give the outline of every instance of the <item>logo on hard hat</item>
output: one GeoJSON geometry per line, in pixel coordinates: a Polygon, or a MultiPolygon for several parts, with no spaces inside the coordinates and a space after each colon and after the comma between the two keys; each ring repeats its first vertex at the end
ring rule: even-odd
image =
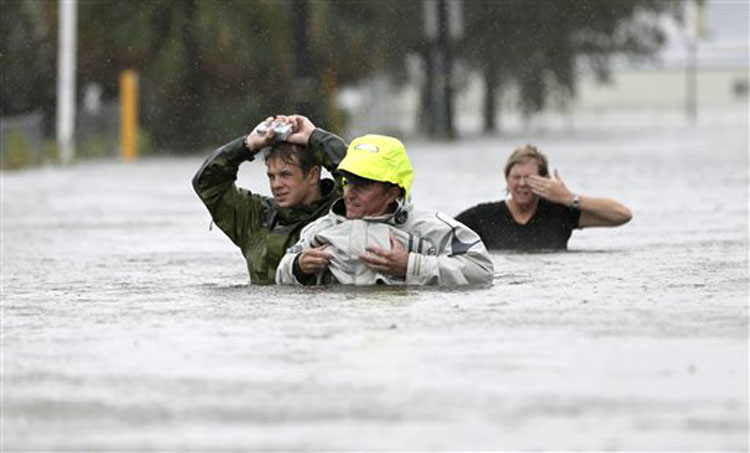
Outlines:
{"type": "Polygon", "coordinates": [[[367,151],[375,153],[379,152],[379,148],[375,145],[368,143],[362,143],[358,144],[354,147],[355,149],[367,151]]]}

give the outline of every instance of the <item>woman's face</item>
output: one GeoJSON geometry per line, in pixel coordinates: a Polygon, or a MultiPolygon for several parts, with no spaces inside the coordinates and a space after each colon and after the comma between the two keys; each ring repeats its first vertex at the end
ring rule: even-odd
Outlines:
{"type": "Polygon", "coordinates": [[[534,160],[528,160],[528,161],[517,163],[510,170],[507,179],[508,188],[515,203],[519,205],[527,205],[535,202],[538,198],[532,191],[530,187],[527,183],[529,176],[535,175],[539,175],[539,164],[534,160]]]}

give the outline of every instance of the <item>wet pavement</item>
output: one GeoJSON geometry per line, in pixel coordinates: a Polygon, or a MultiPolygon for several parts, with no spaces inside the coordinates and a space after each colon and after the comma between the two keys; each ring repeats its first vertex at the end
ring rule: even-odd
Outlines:
{"type": "MultiPolygon", "coordinates": [[[[417,205],[454,215],[473,204],[503,197],[502,164],[513,147],[532,141],[545,151],[574,191],[616,198],[632,208],[635,219],[623,228],[575,231],[567,253],[493,254],[496,272],[492,287],[464,289],[416,288],[298,288],[249,286],[242,256],[216,227],[209,232],[210,218],[189,184],[205,155],[186,158],[145,158],[131,165],[115,161],[85,161],[66,168],[54,167],[2,173],[2,450],[381,450],[555,449],[560,450],[748,450],[748,117],[740,115],[690,126],[652,127],[466,139],[449,145],[405,140],[417,173],[413,193],[417,205]]],[[[267,193],[263,164],[244,164],[239,185],[267,193]]]]}

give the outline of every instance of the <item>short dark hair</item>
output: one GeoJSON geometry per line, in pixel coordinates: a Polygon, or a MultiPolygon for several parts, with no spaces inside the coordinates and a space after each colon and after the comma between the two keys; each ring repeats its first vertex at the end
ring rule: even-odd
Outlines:
{"type": "Polygon", "coordinates": [[[279,142],[273,144],[265,157],[265,163],[268,164],[269,160],[275,158],[280,158],[284,163],[288,164],[297,165],[301,170],[303,175],[307,176],[313,167],[319,165],[310,149],[299,145],[287,142],[279,142]]]}

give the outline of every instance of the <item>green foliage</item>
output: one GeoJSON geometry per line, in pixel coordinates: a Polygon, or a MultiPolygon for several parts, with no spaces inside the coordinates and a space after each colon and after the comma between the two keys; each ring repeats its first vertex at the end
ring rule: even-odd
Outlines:
{"type": "Polygon", "coordinates": [[[2,169],[19,169],[34,163],[35,157],[33,148],[20,131],[15,130],[11,130],[2,138],[2,169]]]}
{"type": "Polygon", "coordinates": [[[153,153],[155,149],[153,144],[153,140],[149,132],[139,127],[137,138],[138,153],[142,156],[149,155],[153,153]]]}
{"type": "Polygon", "coordinates": [[[48,112],[54,111],[55,80],[54,51],[55,42],[50,39],[49,29],[43,23],[37,23],[35,19],[43,19],[47,17],[49,5],[43,2],[33,2],[18,0],[2,0],[0,19],[0,116],[15,115],[42,108],[48,112]]]}
{"type": "Polygon", "coordinates": [[[79,48],[92,51],[82,52],[79,71],[84,80],[105,81],[105,93],[116,97],[118,74],[122,69],[131,68],[139,71],[142,91],[142,123],[148,125],[156,146],[187,151],[218,142],[247,131],[268,114],[294,112],[299,95],[294,73],[293,33],[303,33],[307,38],[312,68],[304,68],[313,78],[307,81],[305,96],[317,106],[315,123],[326,124],[324,105],[328,102],[323,76],[331,88],[363,79],[376,71],[389,71],[397,77],[403,74],[404,57],[421,33],[419,27],[409,26],[421,11],[420,2],[381,1],[369,0],[354,2],[310,2],[308,30],[292,30],[290,19],[295,1],[193,0],[140,2],[135,9],[132,2],[119,0],[90,0],[80,3],[79,48]]]}
{"type": "MultiPolygon", "coordinates": [[[[393,0],[320,1],[284,0],[90,0],[78,2],[78,86],[97,81],[104,87],[104,101],[119,97],[119,74],[127,68],[139,72],[141,123],[153,148],[190,152],[244,133],[268,114],[296,112],[303,99],[314,113],[315,124],[326,125],[328,115],[339,118],[329,103],[337,87],[366,79],[374,73],[389,74],[396,82],[405,80],[405,55],[426,55],[422,1],[393,0]],[[307,28],[293,27],[301,6],[307,6],[307,28]],[[294,47],[302,41],[304,49],[294,47]]],[[[680,8],[679,3],[654,0],[466,0],[462,2],[465,17],[464,38],[453,47],[453,57],[482,72],[491,87],[518,86],[523,110],[528,113],[543,109],[551,95],[574,96],[576,86],[576,63],[583,55],[602,78],[606,77],[613,52],[646,56],[660,45],[662,38],[652,14],[680,8]]],[[[57,3],[32,0],[3,0],[3,13],[0,17],[0,64],[2,115],[43,108],[51,125],[54,115],[57,15],[57,3]]]]}
{"type": "Polygon", "coordinates": [[[611,56],[618,54],[635,58],[647,56],[657,50],[665,39],[657,23],[658,15],[664,13],[677,14],[682,6],[677,2],[649,0],[608,1],[604,0],[536,0],[532,1],[510,0],[503,1],[483,0],[466,2],[466,34],[459,51],[472,66],[485,74],[486,83],[502,88],[511,85],[517,86],[520,94],[521,109],[527,114],[543,110],[551,94],[569,97],[576,93],[577,66],[581,58],[593,68],[601,80],[608,78],[611,56]]]}
{"type": "Polygon", "coordinates": [[[85,158],[92,157],[96,158],[105,157],[110,157],[115,155],[118,146],[117,137],[96,136],[84,142],[76,143],[76,158],[85,158]]]}
{"type": "Polygon", "coordinates": [[[413,52],[424,45],[424,34],[422,28],[422,3],[418,1],[384,0],[361,0],[345,2],[314,2],[314,17],[311,38],[314,42],[315,60],[321,69],[328,68],[336,73],[337,79],[343,84],[355,83],[377,72],[386,71],[398,79],[403,78],[405,57],[408,53],[413,52]]]}
{"type": "Polygon", "coordinates": [[[44,142],[43,153],[43,162],[48,163],[59,163],[60,159],[60,152],[58,144],[56,140],[48,140],[44,142]]]}

